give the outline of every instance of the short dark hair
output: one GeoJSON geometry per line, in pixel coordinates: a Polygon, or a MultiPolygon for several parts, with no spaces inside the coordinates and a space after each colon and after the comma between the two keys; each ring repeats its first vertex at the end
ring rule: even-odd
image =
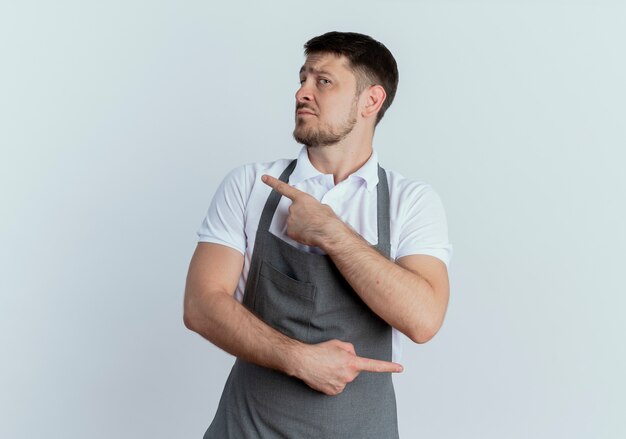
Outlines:
{"type": "Polygon", "coordinates": [[[306,42],[304,46],[304,52],[306,56],[317,53],[331,53],[345,56],[349,61],[349,66],[353,71],[357,79],[357,93],[362,92],[368,85],[382,85],[387,95],[377,115],[376,126],[393,101],[397,88],[399,77],[396,61],[390,51],[381,43],[366,35],[358,33],[332,31],[313,38],[306,42]]]}

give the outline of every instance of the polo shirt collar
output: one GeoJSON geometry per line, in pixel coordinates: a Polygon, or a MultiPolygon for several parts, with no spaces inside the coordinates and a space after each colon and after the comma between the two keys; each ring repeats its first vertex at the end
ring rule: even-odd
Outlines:
{"type": "MultiPolygon", "coordinates": [[[[298,156],[296,166],[289,179],[290,185],[296,185],[305,180],[317,177],[323,174],[314,167],[311,163],[308,156],[307,147],[303,145],[298,156]]],[[[365,182],[368,191],[373,190],[378,183],[378,158],[376,150],[374,148],[371,156],[364,165],[347,178],[358,178],[365,182]]]]}

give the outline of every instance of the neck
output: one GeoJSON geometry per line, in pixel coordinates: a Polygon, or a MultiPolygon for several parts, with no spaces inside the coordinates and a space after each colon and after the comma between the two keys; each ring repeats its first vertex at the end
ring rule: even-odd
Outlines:
{"type": "Polygon", "coordinates": [[[343,141],[336,144],[325,146],[307,147],[308,156],[311,163],[317,170],[324,174],[332,174],[334,177],[334,183],[337,184],[345,179],[364,165],[370,157],[372,153],[372,135],[368,138],[354,139],[347,138],[343,141]]]}

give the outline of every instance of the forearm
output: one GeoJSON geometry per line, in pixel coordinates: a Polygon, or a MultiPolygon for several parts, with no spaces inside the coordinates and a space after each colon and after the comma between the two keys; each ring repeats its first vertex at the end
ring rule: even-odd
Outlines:
{"type": "Polygon", "coordinates": [[[294,375],[297,367],[294,363],[295,353],[304,347],[303,343],[290,338],[263,322],[229,294],[225,292],[211,292],[195,298],[190,298],[186,306],[186,323],[188,327],[228,353],[251,363],[278,370],[289,375],[294,375]]]}
{"type": "Polygon", "coordinates": [[[232,248],[212,243],[199,243],[191,261],[185,289],[183,319],[187,328],[196,332],[220,348],[246,361],[276,370],[300,379],[312,388],[328,395],[336,395],[363,370],[381,372],[400,372],[403,368],[395,363],[358,357],[352,344],[346,341],[330,340],[315,344],[306,344],[290,338],[264,323],[234,298],[231,292],[235,290],[243,264],[243,255],[232,248]]]}
{"type": "Polygon", "coordinates": [[[384,257],[358,234],[343,223],[325,242],[323,247],[342,274],[365,303],[381,318],[416,342],[421,343],[429,340],[440,327],[445,309],[436,299],[432,286],[416,272],[411,271],[384,257]]]}
{"type": "Polygon", "coordinates": [[[210,300],[203,299],[200,303],[186,303],[197,310],[192,314],[187,312],[185,320],[188,327],[226,351],[249,362],[277,370],[300,379],[312,388],[328,395],[335,395],[342,392],[346,385],[355,379],[362,370],[373,372],[401,372],[403,367],[399,364],[367,358],[357,357],[352,344],[337,340],[331,340],[313,345],[305,344],[290,338],[268,326],[228,294],[218,293],[211,295],[210,300]]]}

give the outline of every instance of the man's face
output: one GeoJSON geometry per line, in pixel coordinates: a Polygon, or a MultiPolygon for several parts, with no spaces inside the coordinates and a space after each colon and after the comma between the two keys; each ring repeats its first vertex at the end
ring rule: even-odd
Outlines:
{"type": "Polygon", "coordinates": [[[313,147],[336,144],[347,136],[352,130],[357,121],[358,104],[357,85],[356,77],[348,67],[348,61],[347,57],[331,54],[310,54],[300,72],[300,87],[296,94],[296,104],[295,127],[293,135],[297,142],[313,147]]]}

